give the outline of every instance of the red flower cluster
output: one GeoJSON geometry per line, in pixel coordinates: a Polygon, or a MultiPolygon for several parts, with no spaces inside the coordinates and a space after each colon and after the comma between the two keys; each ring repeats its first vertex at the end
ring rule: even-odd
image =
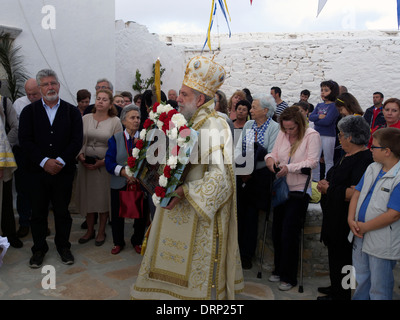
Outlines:
{"type": "Polygon", "coordinates": [[[164,173],[164,175],[167,179],[171,178],[171,167],[167,165],[166,165],[164,169],[163,175],[164,173]]]}
{"type": "Polygon", "coordinates": [[[162,187],[158,186],[155,189],[155,193],[158,197],[163,198],[165,197],[166,193],[166,189],[162,187]]]}
{"type": "Polygon", "coordinates": [[[184,126],[182,126],[179,130],[179,134],[182,138],[186,138],[186,137],[190,136],[191,131],[190,130],[185,124],[184,126]]]}
{"type": "Polygon", "coordinates": [[[156,113],[157,111],[157,109],[160,104],[161,103],[157,102],[155,104],[154,102],[153,108],[153,112],[156,113]]]}
{"type": "Polygon", "coordinates": [[[174,128],[174,125],[171,120],[173,116],[174,115],[178,113],[178,111],[174,109],[172,110],[171,110],[167,113],[165,112],[159,115],[159,121],[163,122],[162,132],[163,131],[166,135],[166,131],[174,128]]]}
{"type": "Polygon", "coordinates": [[[136,163],[136,159],[134,157],[130,156],[131,157],[128,157],[127,163],[130,168],[134,168],[134,167],[136,163]]]}
{"type": "Polygon", "coordinates": [[[147,130],[147,129],[153,125],[154,123],[152,120],[148,119],[146,119],[143,125],[143,128],[147,130]]]}
{"type": "Polygon", "coordinates": [[[142,150],[144,146],[144,141],[140,139],[136,142],[136,145],[134,146],[140,150],[142,150]]]}

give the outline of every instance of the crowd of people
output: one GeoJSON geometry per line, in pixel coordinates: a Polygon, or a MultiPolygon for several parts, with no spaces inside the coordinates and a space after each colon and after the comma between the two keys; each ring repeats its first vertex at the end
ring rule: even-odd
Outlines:
{"type": "MultiPolygon", "coordinates": [[[[259,211],[270,211],[275,179],[285,178],[288,189],[288,199],[273,208],[272,238],[274,253],[274,270],[268,280],[279,283],[279,290],[287,291],[297,285],[300,232],[312,193],[307,174],[317,184],[323,216],[321,239],[328,251],[330,286],[317,289],[324,295],[318,299],[352,299],[351,291],[342,287],[342,267],[354,265],[358,285],[353,299],[391,299],[394,283],[392,270],[400,255],[400,197],[396,196],[400,189],[400,100],[396,98],[385,99],[381,92],[373,93],[373,105],[364,111],[353,94],[332,79],[320,83],[320,102],[314,107],[308,100],[311,94],[307,89],[301,90],[299,100],[290,104],[282,99],[282,90],[274,85],[269,91],[252,94],[247,88],[237,90],[228,98],[220,88],[225,76],[223,68],[211,61],[220,74],[210,72],[205,82],[200,84],[196,73],[207,71],[202,56],[190,60],[180,92],[172,89],[160,99],[175,108],[191,122],[195,130],[216,129],[222,132],[220,144],[210,148],[217,158],[227,157],[223,146],[232,144],[234,163],[204,164],[192,164],[183,184],[176,189],[176,195],[165,210],[152,203],[150,194],[141,186],[146,198],[142,218],[134,220],[131,244],[139,255],[146,229],[151,221],[151,230],[138,279],[132,290],[132,298],[164,298],[171,296],[190,299],[209,298],[234,298],[234,292],[243,289],[242,269],[251,269],[257,246],[259,211]],[[190,250],[183,253],[179,267],[169,259],[159,258],[156,253],[175,243],[190,243],[190,250]],[[172,216],[184,216],[185,227],[169,221],[166,211],[172,216]]],[[[78,241],[81,246],[93,239],[96,246],[105,244],[107,223],[111,224],[113,243],[111,254],[118,254],[126,245],[124,238],[124,218],[119,216],[119,192],[139,182],[125,171],[125,167],[156,98],[151,89],[135,96],[128,92],[115,95],[112,83],[106,79],[99,79],[95,86],[95,104],[90,104],[92,96],[88,89],[77,91],[77,107],[59,98],[60,85],[56,72],[47,69],[39,71],[35,79],[29,79],[25,86],[26,95],[13,103],[8,99],[1,99],[0,123],[2,165],[0,169],[2,206],[1,229],[13,248],[23,247],[22,239],[32,230],[33,244],[29,267],[40,268],[49,248],[46,239],[50,231],[48,224],[49,207],[54,212],[55,234],[54,243],[63,263],[74,264],[69,238],[72,221],[69,208],[73,187],[77,209],[85,218],[82,228],[87,230],[78,241]],[[18,228],[14,218],[12,184],[13,176],[15,181],[18,228]]]]}

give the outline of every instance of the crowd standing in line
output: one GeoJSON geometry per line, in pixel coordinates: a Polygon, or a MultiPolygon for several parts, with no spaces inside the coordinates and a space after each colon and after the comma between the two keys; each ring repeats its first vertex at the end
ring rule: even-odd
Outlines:
{"type": "MultiPolygon", "coordinates": [[[[308,89],[301,90],[300,99],[292,108],[282,98],[282,90],[277,86],[272,86],[268,93],[252,95],[247,88],[236,90],[228,100],[219,87],[204,93],[186,79],[179,93],[175,89],[168,90],[168,98],[162,91],[162,101],[167,102],[182,112],[202,118],[193,108],[205,111],[211,105],[218,119],[230,125],[236,157],[250,150],[255,153],[250,174],[236,176],[235,200],[237,204],[239,264],[245,269],[251,268],[257,240],[258,210],[267,210],[264,197],[271,194],[272,180],[286,175],[291,196],[285,203],[273,209],[274,271],[269,281],[278,282],[280,290],[289,290],[297,284],[298,235],[311,192],[301,168],[312,168],[313,181],[318,182],[318,190],[322,195],[323,224],[321,240],[327,246],[331,286],[318,290],[326,295],[320,299],[350,299],[350,292],[340,286],[340,266],[353,263],[356,267],[358,287],[352,299],[390,299],[393,287],[392,270],[398,256],[399,243],[394,240],[384,246],[372,240],[387,235],[389,229],[397,232],[399,215],[398,199],[399,159],[400,99],[394,98],[385,99],[381,92],[373,92],[372,106],[363,111],[355,96],[348,92],[346,87],[331,80],[321,82],[321,102],[314,107],[309,101],[311,93],[308,89]],[[388,284],[384,290],[373,278],[379,271],[381,281],[388,284]],[[352,243],[345,238],[350,230],[355,236],[352,243]],[[305,187],[307,196],[298,197],[305,187]],[[340,156],[334,156],[336,150],[340,150],[340,156]],[[386,254],[387,249],[394,254],[386,254]]],[[[110,253],[117,254],[124,248],[123,219],[118,217],[118,193],[132,179],[123,173],[125,160],[117,155],[127,152],[120,139],[133,137],[132,148],[155,100],[151,90],[134,96],[127,90],[115,96],[113,85],[105,78],[98,80],[95,87],[96,104],[90,105],[91,93],[85,89],[77,91],[77,107],[73,106],[59,98],[60,83],[55,72],[51,70],[41,70],[35,79],[29,79],[25,86],[25,96],[1,108],[1,136],[11,164],[15,156],[17,167],[0,165],[2,218],[1,228],[13,248],[22,248],[22,240],[31,230],[33,239],[32,256],[29,262],[31,268],[41,267],[48,248],[46,237],[49,233],[47,218],[50,204],[54,213],[55,227],[55,245],[63,263],[74,264],[69,237],[72,219],[68,210],[74,176],[80,213],[88,216],[81,228],[88,230],[78,241],[83,244],[94,238],[96,245],[104,244],[107,219],[111,223],[114,246],[110,253]],[[15,179],[19,225],[17,232],[15,221],[7,216],[11,193],[7,191],[14,175],[15,179]],[[113,124],[99,135],[93,134],[108,121],[113,124]],[[14,139],[15,125],[19,121],[18,139],[14,139]],[[94,229],[99,213],[99,226],[96,238],[94,229]],[[104,199],[104,203],[99,207],[98,198],[104,199]],[[87,207],[95,203],[97,207],[87,207]]],[[[131,242],[138,254],[147,222],[137,220],[131,242]]],[[[195,184],[190,182],[177,208],[187,204],[193,208],[197,192],[190,196],[195,184]]],[[[150,200],[144,211],[152,220],[161,214],[150,200]]],[[[133,296],[140,296],[138,287],[132,291],[133,296]]],[[[146,265],[151,254],[151,249],[144,260],[146,265]]],[[[223,171],[225,180],[229,177],[228,171],[223,171]]],[[[145,286],[148,278],[138,282],[145,286]]],[[[228,186],[235,186],[230,180],[228,186]]]]}

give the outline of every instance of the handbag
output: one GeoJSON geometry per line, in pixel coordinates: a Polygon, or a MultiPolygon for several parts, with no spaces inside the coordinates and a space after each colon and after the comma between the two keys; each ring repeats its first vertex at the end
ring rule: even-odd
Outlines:
{"type": "Polygon", "coordinates": [[[286,177],[285,176],[277,179],[273,182],[272,191],[272,207],[276,207],[284,203],[289,197],[289,188],[286,181],[286,177]]]}
{"type": "Polygon", "coordinates": [[[141,191],[140,186],[137,182],[136,184],[128,184],[126,190],[119,191],[119,201],[120,205],[119,212],[119,217],[123,218],[127,218],[138,219],[143,217],[143,202],[144,194],[142,190],[141,191]]]}
{"type": "Polygon", "coordinates": [[[85,163],[88,164],[92,164],[92,165],[96,164],[96,158],[91,156],[87,156],[86,154],[85,159],[85,163]]]}

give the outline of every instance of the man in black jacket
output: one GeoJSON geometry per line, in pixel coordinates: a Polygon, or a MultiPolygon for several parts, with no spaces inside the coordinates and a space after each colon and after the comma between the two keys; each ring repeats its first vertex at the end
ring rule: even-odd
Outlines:
{"type": "Polygon", "coordinates": [[[380,92],[375,92],[373,95],[373,103],[374,105],[366,109],[365,113],[363,114],[364,118],[370,126],[371,130],[378,126],[381,126],[387,123],[382,112],[383,106],[384,95],[380,92]]]}
{"type": "Polygon", "coordinates": [[[38,268],[42,265],[45,255],[49,248],[46,241],[48,209],[51,201],[53,207],[55,226],[55,245],[63,263],[68,264],[74,264],[74,258],[70,250],[71,246],[69,239],[72,221],[68,208],[71,197],[74,174],[76,169],[75,158],[81,148],[83,139],[83,127],[80,113],[76,107],[64,101],[59,98],[60,85],[56,72],[46,69],[39,71],[36,77],[43,98],[25,107],[20,115],[19,130],[19,140],[21,148],[29,160],[28,166],[30,189],[30,196],[32,204],[31,230],[34,243],[32,249],[33,255],[29,262],[30,268],[38,268]]]}

